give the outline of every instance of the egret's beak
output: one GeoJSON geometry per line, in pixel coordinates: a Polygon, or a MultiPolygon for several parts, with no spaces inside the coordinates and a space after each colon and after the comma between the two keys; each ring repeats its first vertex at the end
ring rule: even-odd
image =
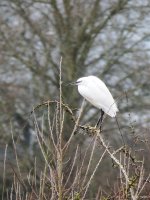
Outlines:
{"type": "Polygon", "coordinates": [[[66,83],[65,86],[72,85],[77,85],[77,83],[75,82],[69,82],[71,83],[66,83]]]}

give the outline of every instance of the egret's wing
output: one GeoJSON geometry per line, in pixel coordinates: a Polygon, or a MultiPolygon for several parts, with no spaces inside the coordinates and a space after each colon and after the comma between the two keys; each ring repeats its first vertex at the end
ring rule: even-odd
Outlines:
{"type": "Polygon", "coordinates": [[[90,76],[93,83],[95,85],[102,91],[107,95],[111,96],[113,98],[109,90],[105,84],[105,83],[95,76],[90,76]]]}
{"type": "Polygon", "coordinates": [[[110,110],[115,112],[115,114],[118,110],[116,103],[112,95],[107,87],[103,81],[102,81],[98,78],[94,76],[91,76],[92,81],[93,79],[94,85],[98,85],[97,86],[102,93],[103,90],[103,95],[106,99],[105,103],[103,104],[107,107],[110,106],[110,110]]]}

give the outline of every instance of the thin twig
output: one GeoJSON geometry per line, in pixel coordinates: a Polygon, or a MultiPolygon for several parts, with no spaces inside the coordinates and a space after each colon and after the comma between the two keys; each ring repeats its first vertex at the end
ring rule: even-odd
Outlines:
{"type": "Polygon", "coordinates": [[[6,161],[7,151],[8,145],[6,144],[4,158],[4,164],[3,177],[3,183],[2,196],[2,200],[4,200],[4,196],[5,184],[5,180],[6,166],[6,161]]]}

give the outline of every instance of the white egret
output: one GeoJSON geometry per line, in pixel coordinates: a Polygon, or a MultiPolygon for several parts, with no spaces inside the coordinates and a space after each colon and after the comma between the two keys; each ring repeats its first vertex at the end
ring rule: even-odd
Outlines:
{"type": "Polygon", "coordinates": [[[116,103],[109,90],[103,81],[98,78],[99,77],[93,76],[86,76],[88,77],[83,77],[78,79],[75,83],[77,86],[78,84],[78,92],[88,101],[93,105],[98,108],[101,109],[101,116],[97,123],[97,127],[100,122],[100,130],[101,128],[102,122],[104,113],[105,113],[111,117],[115,117],[117,112],[119,111],[117,107],[116,103]]]}

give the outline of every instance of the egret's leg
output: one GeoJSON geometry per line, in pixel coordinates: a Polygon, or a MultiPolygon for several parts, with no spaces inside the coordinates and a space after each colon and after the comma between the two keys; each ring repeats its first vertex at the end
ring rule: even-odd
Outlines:
{"type": "Polygon", "coordinates": [[[100,123],[100,130],[102,130],[102,125],[104,113],[104,112],[101,108],[101,114],[99,119],[96,125],[96,128],[100,123]]]}

